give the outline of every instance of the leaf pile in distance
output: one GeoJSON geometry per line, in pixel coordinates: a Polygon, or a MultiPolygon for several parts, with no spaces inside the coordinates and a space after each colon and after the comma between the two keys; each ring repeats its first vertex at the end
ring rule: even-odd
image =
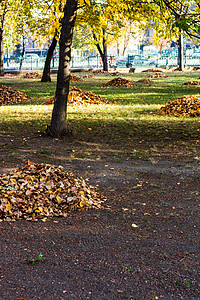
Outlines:
{"type": "Polygon", "coordinates": [[[189,81],[182,84],[186,85],[200,85],[200,81],[189,81]]]}
{"type": "Polygon", "coordinates": [[[116,78],[115,78],[111,80],[104,84],[104,86],[110,86],[123,87],[121,86],[127,87],[136,86],[136,84],[132,81],[125,78],[118,77],[116,78]]]}
{"type": "Polygon", "coordinates": [[[114,72],[109,72],[109,76],[122,76],[123,74],[117,71],[112,71],[114,72]]]}
{"type": "Polygon", "coordinates": [[[85,81],[81,78],[82,77],[77,76],[73,73],[71,73],[70,76],[70,81],[79,82],[85,81]]]}
{"type": "MultiPolygon", "coordinates": [[[[80,90],[82,89],[76,87],[72,87],[69,91],[69,93],[67,103],[70,104],[74,105],[87,104],[107,104],[111,103],[104,98],[89,91],[84,90],[80,90]]],[[[55,97],[53,97],[42,103],[45,104],[52,104],[54,101],[55,97]]]]}
{"type": "Polygon", "coordinates": [[[94,208],[98,209],[102,208],[102,203],[107,199],[95,191],[95,187],[88,184],[85,180],[74,176],[71,171],[65,171],[63,167],[58,167],[48,164],[37,164],[29,161],[24,167],[17,168],[6,174],[0,175],[0,221],[11,221],[19,219],[34,220],[40,219],[45,220],[49,217],[65,217],[72,211],[78,210],[83,211],[94,208]]]}
{"type": "Polygon", "coordinates": [[[15,103],[19,103],[26,100],[27,100],[31,98],[24,93],[18,90],[14,89],[11,88],[4,85],[1,85],[0,88],[0,105],[7,105],[15,103]]]}
{"type": "Polygon", "coordinates": [[[165,70],[164,69],[155,67],[156,68],[152,68],[142,71],[146,73],[153,72],[164,72],[165,70]]]}
{"type": "Polygon", "coordinates": [[[164,106],[160,108],[157,112],[158,114],[165,115],[173,115],[178,117],[180,116],[184,116],[188,117],[193,116],[191,117],[196,117],[200,116],[200,98],[193,96],[184,96],[182,97],[177,99],[173,101],[168,103],[164,106]]]}
{"type": "Polygon", "coordinates": [[[163,73],[159,73],[161,72],[157,73],[156,73],[149,76],[151,78],[166,78],[169,76],[167,76],[163,73]]]}
{"type": "Polygon", "coordinates": [[[96,70],[92,71],[94,73],[92,74],[97,74],[107,76],[122,76],[123,74],[117,71],[112,71],[112,72],[100,70],[96,70]]]}
{"type": "Polygon", "coordinates": [[[152,80],[148,78],[144,78],[137,81],[138,82],[141,83],[139,82],[144,83],[153,83],[153,80],[152,80]]]}
{"type": "Polygon", "coordinates": [[[42,75],[37,72],[28,72],[24,74],[19,77],[24,78],[33,79],[42,78],[42,75]]]}
{"type": "Polygon", "coordinates": [[[81,77],[83,78],[94,78],[96,76],[93,74],[86,74],[81,77]]]}
{"type": "Polygon", "coordinates": [[[92,73],[95,74],[103,75],[110,76],[110,73],[108,71],[100,70],[93,70],[92,73]]]}

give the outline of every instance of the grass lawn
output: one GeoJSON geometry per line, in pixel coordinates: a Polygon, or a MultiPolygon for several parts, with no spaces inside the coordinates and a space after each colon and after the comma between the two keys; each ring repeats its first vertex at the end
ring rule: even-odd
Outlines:
{"type": "MultiPolygon", "coordinates": [[[[151,156],[164,156],[183,157],[191,159],[197,156],[199,150],[200,118],[183,117],[163,116],[156,114],[156,110],[167,103],[176,99],[184,95],[190,95],[199,96],[200,86],[190,85],[182,85],[185,81],[196,80],[199,76],[198,72],[189,73],[169,72],[167,78],[155,78],[151,84],[143,83],[137,83],[137,87],[109,87],[102,85],[114,77],[98,75],[93,78],[88,78],[81,82],[71,82],[71,87],[75,86],[85,90],[91,91],[105,98],[109,101],[115,101],[115,104],[96,105],[68,106],[68,112],[67,121],[73,133],[75,139],[81,143],[94,143],[103,149],[107,146],[115,157],[120,156],[127,156],[133,158],[145,158],[151,156]]],[[[0,106],[0,134],[12,133],[19,134],[44,131],[46,127],[50,122],[53,105],[42,105],[45,101],[54,95],[56,84],[56,76],[54,75],[51,83],[42,83],[37,79],[27,79],[15,77],[0,78],[0,84],[6,85],[24,92],[32,99],[17,105],[0,106]]],[[[136,81],[142,78],[148,78],[148,73],[136,73],[134,74],[126,74],[125,77],[136,81]]],[[[84,75],[80,72],[79,76],[84,75]]]]}

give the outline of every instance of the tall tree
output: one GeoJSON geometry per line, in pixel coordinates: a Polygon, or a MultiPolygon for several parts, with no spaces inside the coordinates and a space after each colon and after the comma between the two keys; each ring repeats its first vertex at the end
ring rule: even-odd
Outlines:
{"type": "Polygon", "coordinates": [[[70,132],[66,124],[67,102],[69,91],[70,73],[71,51],[73,33],[76,17],[77,10],[78,0],[67,0],[64,10],[64,15],[62,21],[62,25],[59,43],[59,65],[58,70],[56,91],[54,105],[52,114],[51,125],[47,128],[49,133],[53,136],[61,137],[62,136],[66,136],[70,134],[70,132]]]}
{"type": "MultiPolygon", "coordinates": [[[[69,128],[68,128],[66,123],[67,105],[67,100],[69,92],[70,73],[71,51],[73,34],[77,12],[78,0],[67,0],[64,10],[64,15],[62,20],[62,24],[60,37],[59,42],[59,63],[57,79],[57,83],[55,97],[54,105],[52,113],[51,124],[47,128],[47,133],[55,137],[69,136],[70,134],[69,128]]],[[[80,0],[80,5],[83,5],[85,2],[90,5],[90,0],[80,0]]]]}
{"type": "Polygon", "coordinates": [[[52,40],[47,53],[44,67],[43,72],[42,79],[41,77],[41,82],[51,82],[51,69],[50,71],[51,62],[53,55],[55,49],[57,44],[57,35],[55,34],[52,40]]]}
{"type": "MultiPolygon", "coordinates": [[[[41,81],[44,82],[51,82],[50,69],[51,62],[55,48],[56,48],[57,42],[59,38],[61,23],[61,19],[62,19],[65,2],[62,0],[55,0],[48,6],[48,16],[46,19],[46,27],[48,27],[48,36],[50,37],[51,41],[46,57],[43,73],[41,81]],[[51,24],[50,28],[49,24],[51,24]]],[[[48,5],[48,0],[46,0],[46,1],[48,5]]],[[[42,18],[42,22],[44,23],[44,21],[42,18]]]]}
{"type": "MultiPolygon", "coordinates": [[[[25,38],[33,34],[30,33],[33,33],[35,28],[36,28],[35,23],[35,19],[36,11],[38,8],[38,1],[36,0],[5,0],[7,6],[6,11],[6,13],[4,19],[4,26],[2,26],[4,34],[7,39],[12,39],[12,42],[22,44],[22,57],[20,63],[20,69],[22,68],[23,58],[23,56],[25,52],[25,38]]],[[[0,8],[3,2],[3,1],[0,2],[0,8]]]]}
{"type": "Polygon", "coordinates": [[[200,11],[200,5],[199,0],[179,0],[175,1],[163,0],[155,0],[155,3],[160,6],[161,12],[168,11],[171,15],[171,20],[173,20],[171,30],[177,32],[179,42],[178,43],[178,58],[179,70],[182,71],[184,67],[183,48],[183,35],[184,33],[193,38],[200,38],[200,23],[199,19],[200,11]]]}
{"type": "MultiPolygon", "coordinates": [[[[70,134],[70,132],[66,124],[67,104],[67,100],[69,91],[70,73],[71,52],[73,32],[75,23],[77,10],[78,0],[67,0],[65,5],[61,31],[59,43],[59,64],[56,90],[55,99],[50,126],[48,126],[47,130],[50,135],[57,137],[66,136],[70,134]]],[[[107,0],[107,3],[111,6],[110,12],[116,16],[117,12],[123,14],[123,17],[127,15],[129,19],[134,19],[135,15],[149,17],[149,14],[155,14],[155,8],[152,9],[152,2],[148,1],[142,3],[136,0],[107,0]]],[[[91,0],[80,0],[80,4],[88,3],[91,0]]],[[[102,3],[101,1],[97,1],[97,5],[102,3]]]]}
{"type": "Polygon", "coordinates": [[[108,1],[92,1],[91,5],[84,6],[80,12],[78,16],[78,22],[85,25],[89,27],[92,33],[93,38],[93,42],[99,53],[102,60],[103,68],[104,71],[108,71],[108,61],[107,57],[108,53],[108,48],[109,44],[114,41],[115,37],[120,33],[120,29],[122,26],[122,22],[118,15],[118,10],[116,14],[116,8],[115,10],[108,1]]]}
{"type": "Polygon", "coordinates": [[[3,57],[3,52],[4,54],[3,47],[3,37],[5,21],[6,16],[8,8],[8,2],[3,0],[0,3],[0,76],[4,76],[4,72],[3,57]]]}
{"type": "Polygon", "coordinates": [[[93,36],[95,43],[96,46],[98,50],[102,60],[103,65],[103,69],[104,71],[108,71],[108,66],[107,47],[106,30],[104,27],[102,30],[102,49],[100,43],[97,38],[96,34],[93,31],[93,36]]]}

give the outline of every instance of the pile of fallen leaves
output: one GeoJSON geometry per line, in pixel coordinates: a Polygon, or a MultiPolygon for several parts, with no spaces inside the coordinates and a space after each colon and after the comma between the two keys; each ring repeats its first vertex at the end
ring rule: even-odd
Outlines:
{"type": "Polygon", "coordinates": [[[160,73],[156,73],[151,75],[148,77],[153,78],[166,78],[169,76],[164,75],[166,74],[160,73]]]}
{"type": "Polygon", "coordinates": [[[95,70],[94,69],[93,74],[100,74],[108,76],[121,76],[124,74],[119,73],[121,72],[115,71],[110,72],[108,71],[99,70],[95,70]]]}
{"type": "Polygon", "coordinates": [[[15,169],[8,173],[0,176],[0,220],[10,221],[18,219],[35,220],[41,219],[44,221],[49,217],[67,216],[67,213],[76,210],[86,210],[92,208],[101,208],[102,204],[106,199],[96,192],[94,187],[89,185],[85,180],[75,177],[70,171],[66,172],[61,166],[57,167],[49,164],[36,164],[32,162],[28,162],[24,167],[15,169]]]}
{"type": "Polygon", "coordinates": [[[182,84],[186,85],[200,85],[200,82],[198,81],[189,81],[182,84]]]}
{"type": "MultiPolygon", "coordinates": [[[[104,98],[89,91],[83,90],[79,89],[81,88],[74,87],[70,89],[68,98],[67,103],[70,104],[76,105],[83,104],[106,104],[111,103],[105,99],[104,98]]],[[[55,97],[52,97],[43,104],[52,104],[54,101],[55,97]]]]}
{"type": "Polygon", "coordinates": [[[136,82],[147,83],[152,83],[153,81],[153,80],[146,78],[144,78],[139,80],[136,82]]]}
{"type": "Polygon", "coordinates": [[[113,78],[115,79],[111,80],[104,84],[104,86],[114,86],[119,87],[126,86],[124,87],[136,86],[136,84],[132,81],[125,78],[117,77],[119,78],[113,78]]]}
{"type": "Polygon", "coordinates": [[[110,73],[108,71],[98,70],[93,70],[93,72],[92,70],[93,74],[100,74],[108,76],[110,76],[110,73]]]}
{"type": "Polygon", "coordinates": [[[114,72],[109,72],[109,76],[119,76],[123,75],[123,74],[117,71],[112,71],[114,72]]]}
{"type": "Polygon", "coordinates": [[[18,75],[14,73],[6,73],[5,72],[4,77],[16,77],[18,75]]]}
{"type": "Polygon", "coordinates": [[[22,78],[26,78],[33,79],[42,78],[42,75],[37,72],[28,72],[20,76],[22,78]]]}
{"type": "Polygon", "coordinates": [[[26,100],[30,99],[31,98],[24,93],[18,90],[2,85],[0,87],[0,105],[7,105],[15,103],[19,103],[26,100]]]}
{"type": "Polygon", "coordinates": [[[160,108],[157,112],[158,114],[165,115],[173,115],[178,117],[181,116],[185,116],[189,117],[190,116],[195,117],[200,116],[200,98],[193,96],[184,96],[182,97],[177,99],[172,102],[167,103],[165,106],[160,108]]]}
{"type": "Polygon", "coordinates": [[[80,77],[75,75],[76,74],[71,73],[70,76],[70,81],[79,82],[83,81],[84,80],[80,77]]]}
{"type": "Polygon", "coordinates": [[[173,73],[174,72],[177,71],[182,72],[190,72],[194,71],[194,67],[186,67],[182,69],[184,70],[180,71],[180,68],[178,67],[176,68],[172,68],[173,73]]]}
{"type": "Polygon", "coordinates": [[[68,98],[68,103],[71,104],[102,104],[109,103],[107,100],[100,96],[95,94],[89,91],[79,89],[81,88],[73,87],[72,89],[71,87],[68,98]]]}
{"type": "Polygon", "coordinates": [[[142,71],[144,72],[148,72],[146,73],[153,72],[164,72],[165,70],[161,68],[156,68],[158,67],[154,68],[152,68],[142,71]]]}
{"type": "Polygon", "coordinates": [[[85,74],[87,75],[83,75],[82,78],[94,78],[95,77],[94,74],[85,74]]]}

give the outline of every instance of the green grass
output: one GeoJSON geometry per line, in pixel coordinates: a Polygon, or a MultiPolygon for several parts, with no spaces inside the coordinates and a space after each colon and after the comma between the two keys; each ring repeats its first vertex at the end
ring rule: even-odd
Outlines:
{"type": "MultiPolygon", "coordinates": [[[[113,148],[123,151],[125,156],[127,152],[133,157],[140,155],[144,157],[150,155],[162,155],[172,153],[175,155],[195,155],[198,153],[200,133],[200,118],[193,118],[166,116],[156,115],[156,110],[167,103],[176,99],[184,95],[192,95],[199,96],[200,90],[200,86],[191,86],[183,85],[184,81],[195,80],[199,77],[199,73],[168,73],[169,78],[153,79],[153,84],[137,83],[137,87],[106,87],[102,84],[114,78],[100,75],[94,78],[86,79],[82,82],[72,82],[70,86],[76,86],[82,89],[94,92],[110,101],[115,101],[117,104],[78,106],[68,106],[68,112],[67,121],[76,139],[81,142],[88,142],[112,145],[113,148]]],[[[13,132],[18,133],[44,131],[46,127],[50,122],[53,105],[42,105],[42,103],[54,95],[56,84],[56,78],[54,75],[51,83],[42,83],[37,79],[5,78],[0,78],[0,84],[6,85],[24,92],[30,96],[31,100],[17,105],[3,106],[0,107],[0,134],[13,132]]],[[[125,77],[136,81],[141,78],[147,78],[149,74],[143,73],[138,73],[134,74],[126,74],[125,77]]]]}

